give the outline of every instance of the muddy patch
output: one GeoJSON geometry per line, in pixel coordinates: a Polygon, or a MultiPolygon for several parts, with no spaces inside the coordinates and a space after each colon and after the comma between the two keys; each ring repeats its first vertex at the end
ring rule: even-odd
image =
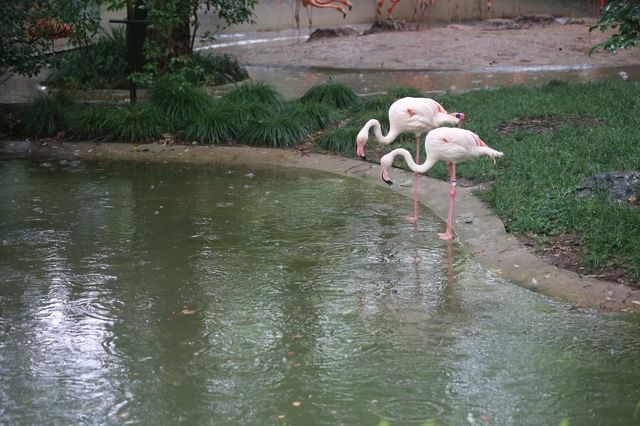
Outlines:
{"type": "Polygon", "coordinates": [[[571,116],[562,118],[554,117],[541,117],[527,117],[514,120],[500,124],[496,130],[498,134],[509,134],[521,131],[527,131],[539,134],[544,133],[553,133],[561,127],[569,125],[575,126],[594,127],[605,125],[605,120],[599,119],[571,116]]]}
{"type": "Polygon", "coordinates": [[[585,248],[578,234],[568,233],[556,236],[540,236],[528,234],[514,234],[521,243],[527,247],[534,253],[559,268],[575,272],[581,277],[591,277],[599,280],[621,284],[632,287],[640,288],[640,282],[629,269],[618,266],[615,258],[593,269],[586,269],[585,260],[589,254],[585,248]]]}

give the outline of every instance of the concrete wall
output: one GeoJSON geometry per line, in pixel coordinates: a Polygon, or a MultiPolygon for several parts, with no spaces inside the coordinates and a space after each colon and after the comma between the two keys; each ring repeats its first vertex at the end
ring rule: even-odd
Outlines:
{"type": "MultiPolygon", "coordinates": [[[[445,23],[492,18],[514,18],[522,14],[548,14],[556,16],[577,17],[592,16],[596,14],[596,0],[493,0],[490,8],[488,0],[436,0],[429,13],[431,23],[445,23]]],[[[269,31],[295,28],[294,11],[295,0],[260,0],[255,9],[255,24],[235,26],[224,31],[226,32],[259,31],[269,31]]],[[[313,9],[313,28],[338,26],[342,25],[371,23],[376,19],[375,8],[375,0],[351,0],[353,8],[344,19],[340,13],[332,9],[313,9]]],[[[410,21],[413,17],[413,0],[401,0],[394,11],[394,18],[410,21]]],[[[208,29],[214,29],[217,23],[216,18],[210,14],[202,14],[201,23],[208,29]]],[[[307,13],[301,9],[300,21],[301,27],[308,27],[307,13]]],[[[391,2],[385,0],[384,11],[391,2]]]]}

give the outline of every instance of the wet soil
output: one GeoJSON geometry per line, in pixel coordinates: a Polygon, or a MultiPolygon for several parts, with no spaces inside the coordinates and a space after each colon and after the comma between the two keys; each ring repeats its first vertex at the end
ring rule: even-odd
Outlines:
{"type": "Polygon", "coordinates": [[[611,54],[607,52],[597,52],[589,57],[588,52],[595,44],[606,39],[608,35],[597,30],[589,32],[589,25],[594,22],[591,18],[568,20],[538,20],[530,18],[511,20],[498,24],[493,20],[470,24],[451,24],[431,29],[374,32],[366,35],[352,35],[341,37],[323,38],[310,42],[287,39],[265,43],[227,46],[216,50],[232,54],[244,64],[307,67],[330,67],[344,69],[428,70],[498,69],[502,67],[563,66],[619,66],[640,64],[640,54],[636,48],[611,54]]]}

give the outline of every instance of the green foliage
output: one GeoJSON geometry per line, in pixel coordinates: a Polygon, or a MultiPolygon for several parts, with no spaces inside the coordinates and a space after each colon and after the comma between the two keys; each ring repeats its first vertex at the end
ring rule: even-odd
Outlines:
{"type": "Polygon", "coordinates": [[[344,153],[351,156],[355,155],[355,142],[357,134],[360,129],[356,127],[348,126],[350,127],[334,128],[329,130],[317,141],[316,148],[329,151],[344,153]]]}
{"type": "Polygon", "coordinates": [[[262,82],[250,81],[246,83],[238,85],[234,88],[227,92],[223,99],[228,102],[238,104],[246,104],[259,103],[273,108],[277,110],[281,109],[283,105],[283,101],[281,95],[272,87],[262,82]]]}
{"type": "Polygon", "coordinates": [[[338,119],[338,115],[337,112],[327,105],[308,102],[310,103],[296,103],[289,105],[285,111],[286,114],[288,114],[298,121],[307,128],[311,130],[319,129],[323,129],[336,123],[338,119]]]}
{"type": "Polygon", "coordinates": [[[5,75],[19,74],[31,77],[35,76],[43,69],[51,65],[55,57],[49,54],[52,50],[51,35],[61,35],[60,31],[61,25],[69,25],[73,31],[67,34],[70,44],[76,46],[86,45],[88,41],[98,30],[100,19],[99,14],[90,7],[92,2],[88,0],[65,1],[55,0],[18,0],[10,2],[3,2],[0,15],[0,76],[5,75]],[[38,7],[33,7],[37,3],[38,7]]]}
{"type": "Polygon", "coordinates": [[[25,120],[25,125],[27,134],[37,137],[50,137],[55,136],[58,132],[66,130],[68,126],[70,118],[70,112],[73,107],[74,101],[67,93],[60,91],[50,94],[38,96],[33,103],[27,110],[25,120]]]}
{"type": "Polygon", "coordinates": [[[425,97],[421,91],[413,87],[403,87],[399,86],[401,87],[396,87],[392,88],[387,91],[388,95],[396,100],[401,98],[408,97],[425,97]]]}
{"type": "Polygon", "coordinates": [[[64,52],[55,63],[55,68],[47,80],[51,84],[67,87],[86,89],[103,89],[124,88],[128,87],[128,79],[129,69],[126,42],[126,32],[120,28],[116,28],[109,34],[104,34],[94,43],[80,49],[64,52]]]}
{"type": "Polygon", "coordinates": [[[72,117],[71,126],[71,130],[74,138],[81,140],[109,139],[111,130],[109,126],[109,116],[115,108],[113,105],[96,104],[94,105],[83,105],[82,108],[77,108],[72,117]]]}
{"type": "Polygon", "coordinates": [[[162,118],[160,113],[155,109],[143,104],[136,104],[117,107],[107,111],[104,129],[110,140],[118,142],[140,143],[153,141],[159,139],[162,134],[162,118]]]}
{"type": "MultiPolygon", "coordinates": [[[[640,122],[640,83],[612,80],[586,84],[553,85],[541,88],[508,88],[445,96],[440,101],[449,108],[468,112],[464,127],[472,129],[491,147],[505,152],[494,167],[490,161],[483,159],[462,164],[457,171],[460,178],[491,182],[490,188],[477,192],[501,217],[509,231],[537,236],[550,236],[572,233],[579,235],[590,257],[585,267],[617,265],[640,276],[640,215],[629,206],[620,206],[601,197],[590,199],[576,198],[575,191],[585,178],[607,171],[636,170],[640,161],[637,132],[640,122]],[[553,123],[540,129],[516,125],[533,117],[540,123],[553,123]],[[509,131],[498,130],[508,124],[509,131]]],[[[444,165],[438,165],[429,175],[444,178],[448,175],[444,165]]]]}
{"type": "Polygon", "coordinates": [[[186,77],[187,81],[197,85],[218,85],[237,82],[250,78],[247,72],[239,63],[235,58],[230,55],[226,54],[204,55],[204,54],[195,53],[189,57],[189,62],[185,70],[186,77]]]}
{"type": "Polygon", "coordinates": [[[244,123],[239,123],[234,119],[232,110],[226,108],[221,102],[199,112],[186,126],[184,132],[184,138],[190,141],[195,141],[201,144],[218,144],[226,142],[233,138],[238,132],[244,123]]]}
{"type": "Polygon", "coordinates": [[[304,103],[308,102],[312,102],[324,104],[340,109],[350,108],[354,106],[358,103],[359,99],[356,93],[350,88],[342,83],[332,82],[322,84],[311,87],[301,98],[300,101],[304,103]]]}
{"type": "MultiPolygon", "coordinates": [[[[149,22],[144,49],[146,63],[140,72],[135,73],[132,77],[136,82],[145,85],[149,85],[161,76],[169,74],[179,74],[185,81],[189,81],[189,75],[199,75],[198,66],[189,60],[193,50],[193,45],[199,26],[198,13],[207,12],[219,18],[218,30],[230,25],[252,21],[253,9],[258,0],[164,0],[159,2],[144,2],[144,12],[149,22]]],[[[123,0],[101,0],[111,9],[116,9],[123,6],[123,0]]],[[[129,16],[136,14],[131,10],[129,16]]],[[[205,36],[211,37],[209,33],[205,36]]]]}
{"type": "Polygon", "coordinates": [[[603,32],[612,29],[617,31],[606,40],[593,46],[590,50],[589,55],[598,50],[607,50],[614,53],[619,49],[633,48],[640,38],[640,2],[637,0],[610,0],[605,7],[599,22],[591,26],[589,30],[592,31],[598,29],[603,32]]]}
{"type": "Polygon", "coordinates": [[[374,95],[370,96],[362,97],[360,101],[354,109],[354,111],[359,112],[370,114],[374,113],[377,114],[384,113],[386,117],[390,106],[396,100],[394,97],[384,94],[386,95],[374,95]]]}
{"type": "Polygon", "coordinates": [[[163,113],[169,124],[169,129],[173,130],[182,129],[190,117],[192,117],[201,111],[209,108],[212,104],[212,99],[205,93],[190,83],[169,76],[161,79],[151,88],[151,102],[157,109],[163,113]]]}
{"type": "Polygon", "coordinates": [[[307,135],[307,128],[301,123],[295,119],[292,115],[273,112],[260,118],[250,120],[242,130],[238,136],[239,141],[246,144],[251,145],[267,146],[277,148],[284,148],[289,147],[301,141],[307,135]]]}

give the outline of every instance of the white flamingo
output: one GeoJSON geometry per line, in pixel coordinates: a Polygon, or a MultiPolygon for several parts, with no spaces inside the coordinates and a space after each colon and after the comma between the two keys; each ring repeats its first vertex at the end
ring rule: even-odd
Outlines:
{"type": "Polygon", "coordinates": [[[407,150],[401,148],[395,149],[382,157],[380,162],[381,166],[381,178],[388,184],[392,184],[389,174],[389,169],[392,165],[395,157],[401,155],[405,160],[410,169],[415,173],[424,174],[439,161],[446,161],[451,181],[450,200],[446,232],[438,234],[441,239],[449,241],[452,237],[452,225],[453,213],[456,191],[456,164],[472,158],[483,156],[488,156],[495,162],[495,157],[502,157],[503,153],[489,147],[474,133],[466,129],[454,128],[438,128],[429,132],[425,139],[425,148],[427,159],[423,164],[416,164],[407,150]]]}
{"type": "MultiPolygon", "coordinates": [[[[381,124],[377,119],[371,119],[365,124],[356,137],[357,155],[366,161],[365,147],[369,136],[369,132],[372,127],[377,141],[384,145],[392,143],[401,133],[407,132],[415,134],[416,142],[416,153],[415,162],[420,163],[420,138],[422,134],[436,128],[448,125],[456,125],[461,126],[465,116],[461,112],[449,113],[435,100],[428,98],[405,97],[394,102],[389,109],[388,115],[390,127],[387,135],[382,135],[381,124]]],[[[412,217],[408,217],[409,220],[417,221],[417,195],[419,174],[415,174],[414,181],[414,213],[412,217]]]]}

